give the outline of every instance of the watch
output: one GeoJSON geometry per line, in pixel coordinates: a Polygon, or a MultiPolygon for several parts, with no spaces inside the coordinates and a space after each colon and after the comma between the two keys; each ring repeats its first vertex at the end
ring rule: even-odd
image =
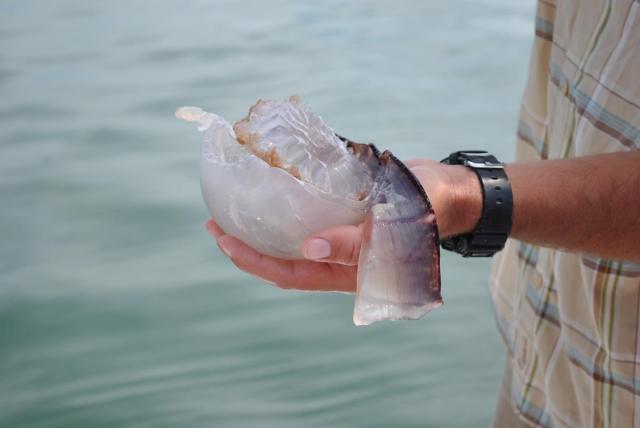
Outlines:
{"type": "Polygon", "coordinates": [[[497,252],[503,249],[512,225],[513,197],[510,184],[502,163],[494,156],[485,151],[467,150],[452,153],[440,163],[452,165],[463,165],[475,171],[480,181],[483,194],[483,204],[481,216],[473,231],[469,233],[450,237],[441,240],[441,244],[444,249],[456,252],[465,257],[491,257],[497,252]]]}

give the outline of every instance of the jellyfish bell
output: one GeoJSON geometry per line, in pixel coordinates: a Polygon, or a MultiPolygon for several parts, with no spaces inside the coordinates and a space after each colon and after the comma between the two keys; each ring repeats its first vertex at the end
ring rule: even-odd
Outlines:
{"type": "Polygon", "coordinates": [[[175,112],[177,118],[196,123],[204,135],[200,168],[203,199],[212,216],[225,232],[241,240],[261,253],[284,259],[301,259],[304,240],[310,235],[333,226],[364,224],[364,237],[359,259],[354,323],[361,325],[385,319],[417,319],[443,303],[440,293],[439,242],[435,215],[423,188],[407,167],[389,152],[380,153],[373,145],[356,143],[338,135],[304,103],[295,96],[285,101],[259,100],[244,118],[232,125],[220,117],[196,107],[182,107],[175,112]]]}

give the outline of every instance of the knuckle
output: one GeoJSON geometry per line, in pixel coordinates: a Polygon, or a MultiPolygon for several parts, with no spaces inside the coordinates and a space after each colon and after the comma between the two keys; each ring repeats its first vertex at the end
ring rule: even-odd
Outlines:
{"type": "Polygon", "coordinates": [[[345,242],[340,245],[338,254],[336,258],[338,262],[346,264],[354,264],[357,262],[359,254],[359,248],[354,242],[350,241],[351,242],[345,242]]]}

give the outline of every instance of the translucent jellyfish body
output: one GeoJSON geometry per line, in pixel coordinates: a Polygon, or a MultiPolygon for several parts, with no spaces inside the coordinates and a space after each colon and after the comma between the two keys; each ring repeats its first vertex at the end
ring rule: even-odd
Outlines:
{"type": "Polygon", "coordinates": [[[426,194],[413,174],[387,150],[381,154],[373,145],[359,144],[338,136],[304,103],[294,97],[286,101],[259,100],[250,110],[247,116],[232,126],[220,117],[196,107],[182,107],[175,112],[178,118],[197,123],[204,136],[201,163],[201,185],[203,197],[212,216],[227,234],[234,236],[261,252],[279,258],[302,259],[302,244],[307,236],[333,226],[364,223],[364,237],[359,260],[354,323],[361,325],[385,319],[417,319],[442,303],[440,292],[439,243],[435,216],[426,194]]]}

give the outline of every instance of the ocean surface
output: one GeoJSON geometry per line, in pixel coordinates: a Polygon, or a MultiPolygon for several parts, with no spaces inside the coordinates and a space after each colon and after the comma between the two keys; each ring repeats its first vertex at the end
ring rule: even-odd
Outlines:
{"type": "Polygon", "coordinates": [[[457,149],[485,148],[506,160],[513,159],[518,110],[533,34],[533,1],[485,0],[448,2],[411,0],[381,1],[108,1],[0,1],[0,427],[482,427],[490,423],[505,352],[495,327],[488,290],[489,260],[467,260],[449,254],[443,256],[443,291],[446,305],[418,322],[386,322],[356,329],[351,321],[353,296],[282,291],[240,272],[223,256],[203,226],[208,216],[200,195],[198,170],[200,137],[191,125],[173,119],[175,107],[195,104],[235,121],[260,97],[284,98],[297,93],[340,134],[393,150],[400,158],[442,157],[457,149]]]}

